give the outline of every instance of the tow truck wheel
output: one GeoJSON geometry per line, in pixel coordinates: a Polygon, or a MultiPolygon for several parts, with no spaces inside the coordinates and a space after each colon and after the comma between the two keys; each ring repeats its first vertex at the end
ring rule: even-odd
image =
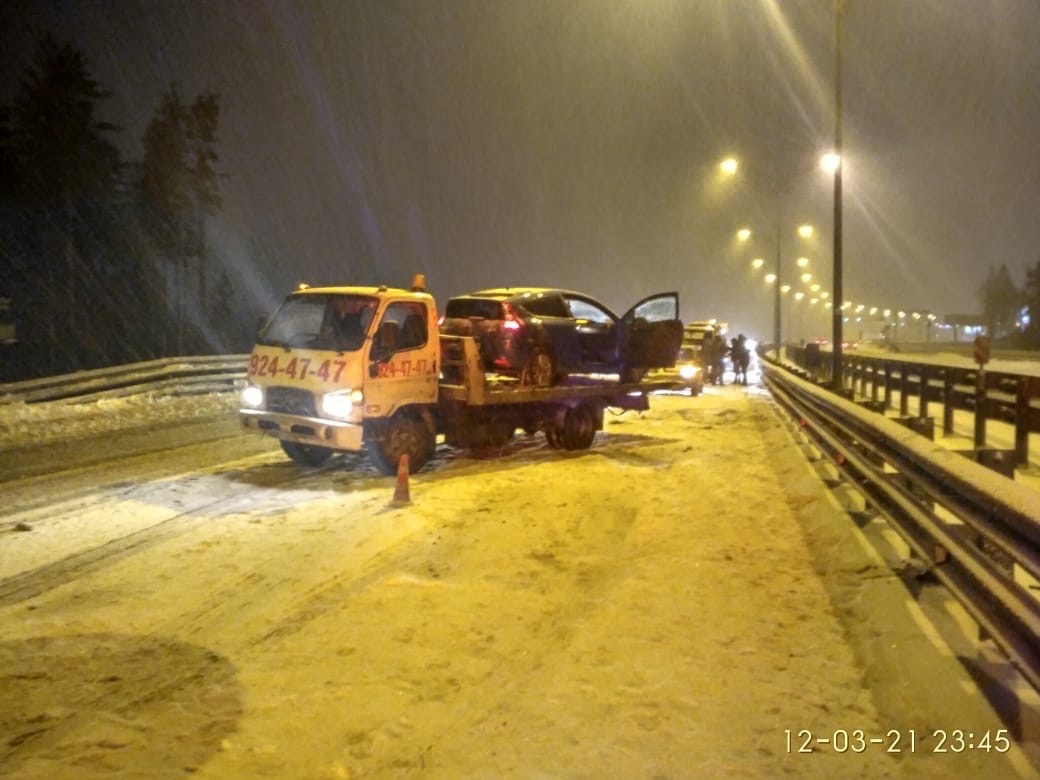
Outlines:
{"type": "Polygon", "coordinates": [[[562,449],[563,447],[562,429],[554,425],[556,424],[550,424],[545,430],[546,439],[550,448],[555,449],[562,449]]]}
{"type": "Polygon", "coordinates": [[[401,455],[408,454],[409,473],[415,473],[424,465],[430,457],[435,445],[432,435],[424,422],[413,417],[400,415],[389,421],[385,437],[380,441],[372,442],[369,451],[370,456],[376,466],[383,474],[390,475],[396,474],[401,455]]]}
{"type": "Polygon", "coordinates": [[[299,465],[309,467],[317,467],[326,462],[333,455],[333,450],[322,447],[306,445],[289,441],[280,441],[283,450],[293,462],[299,465]]]}
{"type": "Polygon", "coordinates": [[[527,361],[520,372],[520,384],[529,387],[549,387],[553,385],[555,377],[555,367],[551,355],[545,350],[541,348],[535,348],[530,353],[527,361]]]}
{"type": "Polygon", "coordinates": [[[563,448],[570,450],[580,450],[589,448],[594,440],[596,432],[596,419],[594,411],[588,404],[583,403],[569,409],[564,418],[561,440],[563,448]]]}

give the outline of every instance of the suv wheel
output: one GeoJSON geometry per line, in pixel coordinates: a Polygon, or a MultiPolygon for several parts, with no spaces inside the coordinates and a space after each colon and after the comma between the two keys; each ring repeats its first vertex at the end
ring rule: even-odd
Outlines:
{"type": "Polygon", "coordinates": [[[551,356],[544,348],[536,348],[531,350],[529,356],[520,373],[520,384],[524,386],[537,387],[548,387],[554,385],[555,373],[555,367],[551,356]]]}

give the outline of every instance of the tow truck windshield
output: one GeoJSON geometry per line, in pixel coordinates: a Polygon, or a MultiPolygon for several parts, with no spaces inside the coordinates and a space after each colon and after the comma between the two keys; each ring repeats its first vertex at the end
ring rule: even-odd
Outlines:
{"type": "Polygon", "coordinates": [[[258,335],[258,344],[288,348],[302,348],[348,352],[355,351],[361,348],[369,331],[376,309],[378,301],[375,297],[352,294],[328,294],[311,293],[293,295],[286,299],[258,335]]]}

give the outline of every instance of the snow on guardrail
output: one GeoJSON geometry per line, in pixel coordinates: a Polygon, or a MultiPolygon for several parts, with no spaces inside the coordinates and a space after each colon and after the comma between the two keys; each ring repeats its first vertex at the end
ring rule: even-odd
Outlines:
{"type": "Polygon", "coordinates": [[[16,402],[33,403],[44,401],[77,399],[85,401],[147,393],[186,394],[233,390],[245,380],[248,355],[229,355],[165,358],[144,362],[4,384],[0,384],[0,404],[16,402]]]}
{"type": "Polygon", "coordinates": [[[83,437],[105,432],[174,423],[185,420],[234,414],[238,407],[238,392],[244,383],[248,357],[243,355],[159,359],[141,363],[0,385],[0,446],[10,448],[83,437]]]}

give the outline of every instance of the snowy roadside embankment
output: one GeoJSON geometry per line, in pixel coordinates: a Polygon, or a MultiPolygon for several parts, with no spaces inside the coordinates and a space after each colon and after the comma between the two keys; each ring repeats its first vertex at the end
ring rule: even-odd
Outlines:
{"type": "Polygon", "coordinates": [[[79,439],[113,431],[149,427],[157,427],[177,422],[225,414],[233,414],[238,407],[238,393],[230,391],[187,396],[148,393],[119,398],[79,402],[71,400],[30,403],[16,401],[0,404],[0,447],[11,448],[62,440],[79,439]]]}

